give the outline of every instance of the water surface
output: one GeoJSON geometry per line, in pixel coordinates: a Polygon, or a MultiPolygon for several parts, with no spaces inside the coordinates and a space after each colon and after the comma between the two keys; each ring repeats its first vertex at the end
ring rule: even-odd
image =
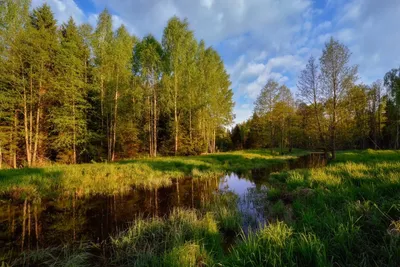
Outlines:
{"type": "Polygon", "coordinates": [[[236,194],[239,198],[238,206],[243,218],[243,228],[253,227],[268,222],[267,196],[268,192],[268,178],[271,173],[297,168],[303,168],[318,167],[326,164],[325,159],[319,155],[309,155],[293,160],[240,174],[231,173],[221,177],[207,180],[187,178],[173,181],[172,186],[147,190],[133,187],[130,191],[121,195],[82,197],[72,196],[51,200],[39,200],[32,202],[16,202],[4,201],[0,202],[0,255],[11,252],[18,253],[22,251],[78,242],[100,242],[125,229],[138,218],[161,217],[166,216],[176,207],[201,209],[211,201],[218,194],[229,192],[236,194]]]}

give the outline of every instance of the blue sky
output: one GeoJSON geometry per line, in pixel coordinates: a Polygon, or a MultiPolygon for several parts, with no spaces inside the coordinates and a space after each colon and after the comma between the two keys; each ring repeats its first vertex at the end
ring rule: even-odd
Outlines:
{"type": "Polygon", "coordinates": [[[87,22],[95,26],[98,14],[106,7],[112,13],[115,28],[124,23],[131,33],[141,37],[150,33],[160,39],[164,28],[169,18],[176,15],[182,18],[187,18],[198,39],[204,39],[208,45],[212,45],[221,55],[230,74],[234,93],[236,122],[242,122],[251,116],[254,101],[262,87],[269,78],[273,78],[289,87],[296,95],[297,76],[311,55],[319,58],[325,42],[332,36],[348,46],[352,52],[351,63],[359,65],[359,81],[368,84],[378,79],[382,79],[385,73],[392,68],[400,66],[400,54],[399,50],[400,38],[400,0],[224,0],[32,0],[33,8],[46,2],[51,6],[60,24],[72,16],[78,23],[87,22]]]}

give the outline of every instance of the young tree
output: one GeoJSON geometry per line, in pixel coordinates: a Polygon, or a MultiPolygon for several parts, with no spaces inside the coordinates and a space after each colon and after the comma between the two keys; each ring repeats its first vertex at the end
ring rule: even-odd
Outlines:
{"type": "MultiPolygon", "coordinates": [[[[108,90],[108,86],[112,76],[112,44],[113,40],[112,21],[110,13],[105,9],[99,16],[99,17],[95,31],[93,35],[92,48],[94,56],[94,66],[95,64],[94,72],[96,88],[99,90],[100,108],[100,119],[101,127],[97,131],[102,137],[111,135],[106,130],[109,128],[108,123],[106,128],[105,122],[107,118],[105,107],[105,100],[108,90]]],[[[111,149],[110,147],[109,138],[107,138],[107,144],[108,158],[111,159],[111,149]]],[[[105,138],[101,138],[101,147],[105,138]]]]}
{"type": "Polygon", "coordinates": [[[207,121],[208,131],[207,136],[209,151],[213,153],[216,151],[216,132],[219,127],[223,126],[227,126],[232,122],[233,118],[232,110],[234,105],[233,100],[232,102],[233,93],[230,88],[231,82],[230,84],[229,76],[226,72],[222,61],[217,52],[211,48],[206,49],[206,68],[205,73],[206,83],[204,92],[207,104],[205,108],[207,121]]]}
{"type": "Polygon", "coordinates": [[[118,108],[119,98],[128,90],[132,76],[132,54],[134,43],[134,39],[128,32],[123,25],[116,30],[112,45],[113,51],[112,57],[113,77],[112,83],[114,88],[113,97],[113,105],[111,105],[110,110],[111,112],[109,122],[109,143],[108,141],[109,160],[114,161],[116,154],[117,124],[118,118],[118,108]]]}
{"type": "Polygon", "coordinates": [[[160,43],[151,35],[147,35],[140,43],[136,44],[134,51],[133,69],[136,75],[139,76],[143,87],[147,89],[147,98],[149,118],[148,122],[149,136],[149,152],[150,156],[157,156],[157,128],[159,112],[158,103],[158,95],[161,94],[161,86],[160,84],[163,67],[163,51],[160,43]]]}
{"type": "Polygon", "coordinates": [[[399,149],[400,128],[400,67],[397,69],[393,69],[387,73],[386,74],[384,80],[384,84],[387,88],[392,102],[393,103],[396,119],[396,130],[395,145],[395,149],[399,149]]]}
{"type": "Polygon", "coordinates": [[[301,100],[310,105],[311,105],[314,111],[314,114],[316,121],[320,144],[325,147],[325,141],[324,134],[322,129],[321,120],[321,109],[322,91],[319,82],[319,75],[318,66],[315,61],[315,58],[311,56],[304,70],[300,74],[297,86],[299,91],[299,96],[301,100]]]}
{"type": "Polygon", "coordinates": [[[382,129],[385,121],[384,106],[384,102],[382,96],[382,82],[379,80],[373,83],[369,88],[368,93],[368,100],[369,122],[370,138],[373,143],[375,149],[378,149],[380,147],[380,143],[382,136],[382,129]]]}
{"type": "Polygon", "coordinates": [[[261,117],[266,117],[269,124],[268,126],[270,135],[269,136],[269,147],[272,149],[274,146],[274,128],[272,127],[273,121],[273,117],[271,116],[273,109],[275,105],[280,99],[280,93],[279,89],[280,89],[279,85],[275,80],[269,79],[266,84],[262,89],[260,93],[255,102],[254,113],[261,117]]]}
{"type": "Polygon", "coordinates": [[[337,116],[338,110],[345,95],[347,90],[352,86],[357,77],[357,66],[351,66],[349,63],[351,53],[347,47],[339,42],[331,38],[329,42],[325,44],[322,55],[320,59],[321,73],[321,80],[325,96],[325,97],[329,102],[328,111],[331,118],[330,123],[330,138],[332,157],[334,160],[336,157],[336,140],[337,116]]]}

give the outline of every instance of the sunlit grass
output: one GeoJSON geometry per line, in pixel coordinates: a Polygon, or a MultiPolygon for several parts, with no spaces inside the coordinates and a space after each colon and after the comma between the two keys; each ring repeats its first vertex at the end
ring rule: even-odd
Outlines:
{"type": "Polygon", "coordinates": [[[14,170],[0,170],[0,197],[17,199],[49,197],[55,197],[59,195],[77,194],[79,196],[85,196],[95,194],[117,194],[130,190],[133,186],[145,188],[157,188],[170,185],[173,178],[179,179],[189,176],[196,178],[208,178],[220,176],[227,172],[248,170],[263,167],[307,153],[297,149],[291,156],[280,156],[267,150],[250,150],[227,153],[220,153],[200,156],[186,157],[166,157],[120,161],[115,163],[101,163],[74,165],[55,165],[42,168],[30,168],[14,170]]]}
{"type": "MultiPolygon", "coordinates": [[[[400,154],[393,151],[378,151],[368,150],[363,151],[339,152],[337,161],[331,162],[326,168],[306,170],[295,170],[273,175],[274,187],[271,200],[279,202],[279,196],[289,195],[293,203],[293,209],[295,220],[289,224],[295,236],[302,234],[312,234],[323,246],[321,263],[333,266],[396,266],[400,261],[400,238],[395,234],[390,234],[396,231],[395,223],[400,219],[400,154]]],[[[294,266],[297,261],[297,256],[293,255],[291,261],[285,263],[286,266],[294,266]]]]}

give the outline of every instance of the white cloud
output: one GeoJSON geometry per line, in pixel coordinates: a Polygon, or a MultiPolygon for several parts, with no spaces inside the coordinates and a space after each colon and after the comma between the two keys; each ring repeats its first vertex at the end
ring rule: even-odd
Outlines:
{"type": "Polygon", "coordinates": [[[267,82],[271,78],[282,84],[283,84],[289,81],[289,77],[285,74],[286,72],[293,73],[300,71],[304,64],[304,59],[294,55],[284,55],[282,56],[272,57],[265,63],[258,63],[254,61],[246,62],[246,57],[241,56],[234,66],[235,71],[234,82],[237,88],[236,93],[235,91],[236,96],[242,100],[247,99],[247,101],[254,101],[263,87],[267,82]]]}
{"type": "Polygon", "coordinates": [[[187,17],[196,33],[198,37],[204,39],[210,44],[216,44],[228,38],[232,38],[249,31],[254,36],[264,37],[265,43],[276,38],[276,35],[285,36],[289,36],[292,23],[295,24],[299,15],[311,5],[311,0],[225,0],[221,1],[205,0],[198,1],[178,0],[151,0],[145,1],[117,0],[92,0],[100,9],[107,5],[110,9],[118,14],[125,21],[140,28],[140,36],[152,32],[159,38],[162,33],[162,29],[166,24],[167,20],[174,15],[182,17],[187,17]],[[274,34],[266,36],[265,32],[274,32],[274,34]]]}
{"type": "Polygon", "coordinates": [[[400,2],[397,0],[387,0],[383,1],[367,0],[362,1],[358,0],[353,0],[344,6],[343,10],[337,14],[338,26],[338,32],[337,37],[349,47],[352,53],[352,62],[359,65],[360,78],[362,82],[369,83],[377,79],[382,79],[385,73],[392,68],[399,66],[400,56],[397,52],[400,41],[400,22],[399,18],[400,10],[400,2]]]}
{"type": "Polygon", "coordinates": [[[325,21],[323,22],[318,24],[315,28],[315,32],[319,32],[327,30],[331,28],[332,26],[332,25],[331,21],[325,21]]]}
{"type": "Polygon", "coordinates": [[[54,13],[54,15],[58,22],[60,24],[68,21],[68,20],[71,16],[76,22],[78,24],[85,22],[86,18],[84,13],[73,0],[33,0],[32,3],[32,8],[36,8],[46,3],[49,5],[54,13]]]}
{"type": "Polygon", "coordinates": [[[201,0],[201,5],[207,8],[208,9],[210,9],[212,7],[214,0],[201,0]]]}
{"type": "MultiPolygon", "coordinates": [[[[274,78],[280,82],[285,83],[291,88],[295,88],[298,72],[303,68],[308,57],[313,54],[318,59],[325,42],[332,36],[348,46],[352,53],[352,63],[359,65],[361,81],[368,83],[383,76],[386,71],[399,65],[400,55],[397,51],[400,40],[400,22],[398,18],[400,13],[400,0],[327,0],[323,7],[315,8],[317,2],[310,0],[134,0],[91,0],[99,11],[107,6],[113,15],[114,29],[124,23],[130,32],[141,37],[151,32],[159,39],[168,20],[175,15],[181,18],[187,18],[198,39],[204,39],[208,45],[212,45],[219,51],[226,63],[228,72],[231,76],[232,84],[235,94],[237,121],[242,121],[251,115],[254,99],[269,78],[274,78]]],[[[32,5],[36,7],[46,2],[50,5],[58,20],[64,23],[71,15],[79,23],[87,21],[93,25],[97,23],[98,14],[84,14],[73,0],[33,0],[32,5]]]]}
{"type": "Polygon", "coordinates": [[[260,56],[258,56],[253,60],[256,61],[262,61],[266,59],[268,55],[269,54],[265,51],[263,51],[258,55],[260,56]]]}

